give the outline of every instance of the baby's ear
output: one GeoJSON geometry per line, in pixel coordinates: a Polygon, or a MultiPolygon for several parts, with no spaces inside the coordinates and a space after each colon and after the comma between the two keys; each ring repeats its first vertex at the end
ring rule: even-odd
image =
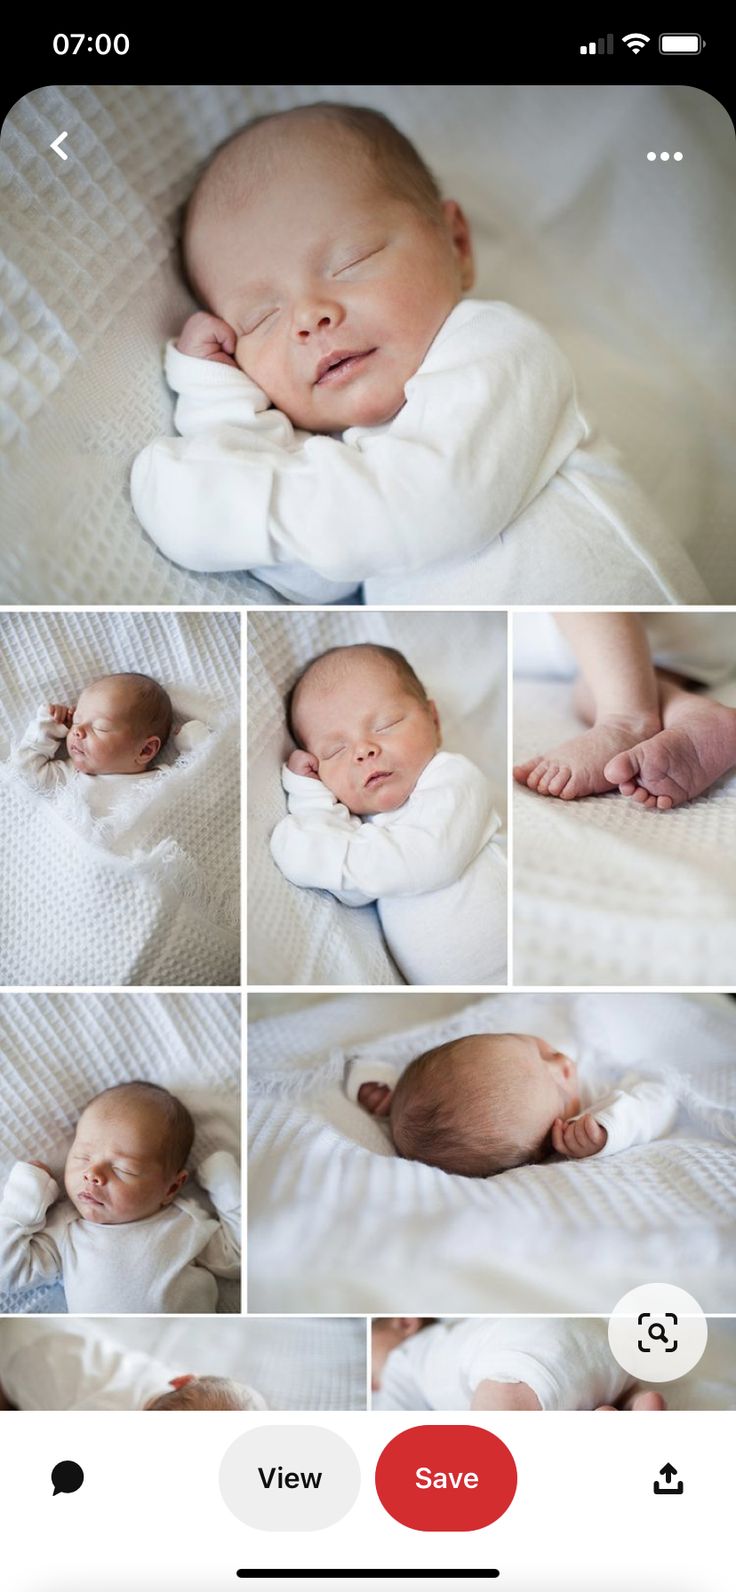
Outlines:
{"type": "Polygon", "coordinates": [[[144,764],[148,764],[157,754],[161,747],[161,739],[157,736],[150,736],[144,744],[139,754],[139,758],[144,764]]]}
{"type": "Polygon", "coordinates": [[[441,745],[442,739],[441,723],[436,703],[431,699],[428,704],[430,713],[437,735],[438,745],[441,745]]]}

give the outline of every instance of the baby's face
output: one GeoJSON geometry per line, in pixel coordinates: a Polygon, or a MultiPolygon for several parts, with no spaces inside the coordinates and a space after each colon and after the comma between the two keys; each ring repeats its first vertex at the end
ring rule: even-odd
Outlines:
{"type": "MultiPolygon", "coordinates": [[[[473,279],[468,225],[455,201],[446,201],[437,223],[388,191],[364,158],[353,159],[354,145],[302,127],[277,152],[267,178],[229,206],[210,207],[206,222],[193,226],[189,247],[212,309],[236,331],[236,361],[295,426],[317,433],[341,432],[355,425],[377,426],[391,419],[405,403],[404,385],[417,371],[442,324],[473,279]]],[[[246,173],[250,159],[246,145],[242,158],[246,173]]]]}
{"type": "Polygon", "coordinates": [[[137,720],[135,709],[136,693],[130,682],[114,678],[97,680],[81,692],[67,737],[67,746],[70,759],[77,771],[92,776],[111,773],[140,774],[148,765],[160,745],[159,738],[147,736],[137,720]]]}
{"type": "Polygon", "coordinates": [[[67,1158],[64,1177],[67,1194],[84,1220],[102,1224],[115,1224],[139,1221],[170,1204],[187,1176],[181,1172],[173,1175],[162,1159],[162,1130],[160,1114],[141,1102],[114,1102],[109,1099],[91,1103],[82,1114],[67,1158]]]}
{"type": "Polygon", "coordinates": [[[439,721],[434,703],[422,702],[404,687],[399,674],[390,663],[363,657],[324,683],[306,681],[298,701],[298,728],[306,750],[317,758],[320,780],[355,815],[368,815],[395,810],[405,803],[439,745],[439,721]]]}

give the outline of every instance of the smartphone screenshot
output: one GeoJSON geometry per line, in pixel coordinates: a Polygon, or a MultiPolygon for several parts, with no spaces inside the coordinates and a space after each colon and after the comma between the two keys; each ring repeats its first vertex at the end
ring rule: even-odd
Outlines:
{"type": "MultiPolygon", "coordinates": [[[[724,27],[692,33],[622,27],[494,20],[484,83],[206,85],[232,71],[206,29],[175,28],[167,41],[120,15],[36,23],[2,102],[2,482],[0,486],[0,1487],[5,1508],[3,1583],[12,1592],[171,1592],[466,1589],[725,1592],[732,1582],[729,1515],[736,1398],[736,564],[734,469],[734,103],[724,27]]],[[[227,56],[273,58],[272,27],[228,17],[227,56]]],[[[447,28],[447,56],[413,75],[469,76],[447,28]]]]}

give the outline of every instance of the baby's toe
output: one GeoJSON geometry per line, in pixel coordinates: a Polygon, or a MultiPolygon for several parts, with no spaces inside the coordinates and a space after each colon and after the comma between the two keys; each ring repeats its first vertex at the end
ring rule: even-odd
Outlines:
{"type": "Polygon", "coordinates": [[[612,784],[621,784],[635,780],[639,770],[639,763],[634,751],[626,751],[617,754],[604,765],[604,776],[612,784]]]}
{"type": "Polygon", "coordinates": [[[536,788],[539,794],[550,794],[550,784],[560,771],[559,766],[553,762],[547,764],[539,780],[536,788]]]}
{"type": "Polygon", "coordinates": [[[661,795],[656,798],[656,805],[658,810],[667,811],[671,810],[674,804],[672,798],[667,795],[661,795]]]}
{"type": "Polygon", "coordinates": [[[556,773],[550,778],[547,789],[549,794],[557,797],[561,797],[567,794],[566,788],[570,785],[572,777],[571,770],[567,767],[559,767],[556,773]]]}
{"type": "Polygon", "coordinates": [[[628,781],[619,785],[620,793],[626,797],[630,797],[634,795],[639,788],[635,781],[628,781]]]}
{"type": "Polygon", "coordinates": [[[633,794],[633,801],[642,806],[647,806],[652,800],[650,793],[642,786],[637,786],[633,794]]]}
{"type": "Polygon", "coordinates": [[[516,781],[525,785],[528,783],[529,776],[538,765],[538,758],[535,757],[522,764],[513,767],[513,776],[516,781]]]}
{"type": "Polygon", "coordinates": [[[546,760],[540,759],[535,764],[530,771],[527,780],[528,789],[537,790],[542,780],[549,772],[549,765],[546,760]]]}

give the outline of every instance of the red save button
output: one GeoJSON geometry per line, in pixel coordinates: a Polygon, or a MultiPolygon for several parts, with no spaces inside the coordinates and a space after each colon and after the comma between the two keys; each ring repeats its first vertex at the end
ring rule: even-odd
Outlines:
{"type": "Polygon", "coordinates": [[[393,1438],[380,1455],[376,1469],[376,1488],[382,1505],[391,1516],[404,1526],[420,1531],[466,1531],[480,1529],[494,1522],[509,1508],[517,1488],[517,1473],[514,1459],[505,1444],[487,1429],[464,1425],[439,1425],[412,1427],[393,1438]]]}

